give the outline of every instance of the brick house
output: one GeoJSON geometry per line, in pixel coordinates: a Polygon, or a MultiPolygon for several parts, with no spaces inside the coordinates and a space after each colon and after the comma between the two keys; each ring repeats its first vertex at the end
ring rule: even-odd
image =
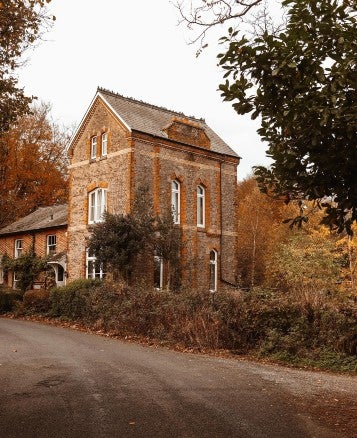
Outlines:
{"type": "MultiPolygon", "coordinates": [[[[57,238],[59,256],[52,262],[57,277],[66,271],[62,281],[88,277],[102,278],[106,274],[96,262],[95,255],[88,252],[87,242],[94,224],[102,220],[104,211],[119,214],[126,214],[132,211],[135,195],[140,187],[146,187],[148,195],[148,202],[156,216],[172,209],[174,222],[181,230],[184,246],[180,256],[182,262],[181,279],[183,284],[202,287],[215,291],[225,284],[236,285],[236,262],[237,221],[235,205],[239,157],[203,120],[191,117],[99,88],[68,146],[69,171],[68,229],[64,219],[54,228],[49,228],[48,215],[61,209],[57,207],[42,209],[0,231],[0,257],[5,248],[16,253],[16,241],[22,241],[23,248],[30,244],[34,245],[39,256],[48,250],[48,239],[54,229],[61,233],[57,238]],[[48,217],[42,223],[36,215],[48,217]]],[[[156,254],[150,254],[137,268],[134,277],[160,288],[165,284],[165,264],[156,254]]]]}
{"type": "MultiPolygon", "coordinates": [[[[48,262],[54,271],[55,279],[57,285],[61,285],[65,284],[66,259],[67,241],[67,222],[68,212],[67,205],[55,205],[57,206],[43,207],[0,230],[0,259],[5,254],[13,258],[17,258],[29,251],[34,250],[35,254],[41,257],[48,257],[48,262]]],[[[5,284],[11,287],[16,287],[16,273],[10,272],[5,275],[0,263],[0,284],[5,284]]],[[[41,280],[37,286],[43,286],[41,280]]]]}
{"type": "MultiPolygon", "coordinates": [[[[217,290],[222,283],[236,284],[236,237],[237,221],[235,203],[239,157],[203,120],[191,117],[98,88],[97,92],[73,137],[68,148],[70,163],[70,183],[68,233],[67,272],[69,280],[89,276],[101,277],[105,274],[95,262],[95,256],[87,251],[86,242],[91,232],[92,223],[102,220],[102,213],[106,210],[112,213],[125,214],[131,211],[136,191],[140,187],[146,187],[154,214],[160,215],[167,207],[172,208],[174,221],[181,228],[185,247],[181,255],[183,262],[182,279],[183,283],[217,290]]],[[[147,278],[148,282],[159,286],[164,284],[165,268],[153,253],[137,271],[137,279],[147,278]]]]}

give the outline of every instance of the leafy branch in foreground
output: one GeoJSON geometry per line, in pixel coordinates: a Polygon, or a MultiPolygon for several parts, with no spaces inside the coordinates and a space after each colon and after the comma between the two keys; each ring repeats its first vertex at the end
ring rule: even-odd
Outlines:
{"type": "Polygon", "coordinates": [[[315,201],[325,212],[324,223],[337,230],[352,233],[352,224],[357,221],[357,180],[356,176],[357,160],[356,130],[357,124],[356,86],[357,82],[356,63],[357,56],[356,25],[356,3],[339,0],[320,0],[312,2],[308,0],[284,0],[281,5],[289,7],[286,30],[278,34],[267,32],[250,40],[231,28],[227,37],[221,38],[222,42],[228,44],[227,51],[219,55],[220,65],[225,71],[226,82],[219,86],[224,100],[231,102],[238,114],[251,113],[252,119],[261,117],[261,126],[258,132],[262,139],[268,143],[267,155],[274,160],[270,168],[259,166],[255,168],[255,174],[261,189],[265,192],[284,197],[287,202],[292,199],[305,199],[315,201]]]}

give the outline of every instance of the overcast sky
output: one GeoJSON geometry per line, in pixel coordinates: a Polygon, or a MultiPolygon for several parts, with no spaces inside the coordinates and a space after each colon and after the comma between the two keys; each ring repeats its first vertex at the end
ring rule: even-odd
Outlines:
{"type": "Polygon", "coordinates": [[[217,89],[223,75],[217,65],[216,56],[220,49],[218,45],[213,44],[199,57],[194,56],[198,46],[188,45],[190,34],[183,25],[178,26],[178,13],[169,0],[104,0],[100,2],[89,0],[52,0],[48,10],[57,17],[52,30],[45,35],[45,40],[27,53],[28,62],[19,72],[19,80],[26,92],[52,104],[52,113],[58,123],[68,125],[79,124],[93,97],[98,85],[123,95],[198,117],[202,117],[242,158],[238,171],[238,180],[244,179],[249,174],[253,165],[266,164],[265,147],[256,133],[257,123],[236,114],[229,103],[223,102],[217,89]]]}

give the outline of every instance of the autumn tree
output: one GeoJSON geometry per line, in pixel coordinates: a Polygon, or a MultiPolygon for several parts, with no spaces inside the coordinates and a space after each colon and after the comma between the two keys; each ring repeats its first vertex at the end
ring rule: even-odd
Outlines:
{"type": "Polygon", "coordinates": [[[298,229],[296,228],[286,236],[286,238],[278,243],[275,253],[269,260],[267,267],[267,279],[266,283],[271,287],[277,289],[281,293],[290,297],[290,299],[298,301],[305,306],[320,307],[326,300],[327,295],[337,291],[339,287],[341,272],[341,266],[339,261],[336,257],[336,249],[334,236],[330,235],[330,231],[325,225],[318,225],[314,227],[309,226],[298,229]]]}
{"type": "Polygon", "coordinates": [[[67,161],[65,146],[69,137],[67,131],[51,121],[49,104],[42,104],[32,108],[32,113],[20,117],[16,124],[12,125],[10,129],[0,137],[0,228],[13,221],[33,211],[39,207],[58,203],[67,202],[67,161]]]}
{"type": "Polygon", "coordinates": [[[33,45],[40,36],[42,31],[49,25],[53,19],[48,15],[45,5],[52,0],[8,0],[4,1],[0,1],[0,138],[16,120],[20,116],[28,112],[32,97],[25,96],[23,89],[18,87],[18,80],[15,74],[15,70],[23,61],[23,54],[29,46],[33,45]]]}
{"type": "Polygon", "coordinates": [[[237,242],[238,252],[238,279],[239,287],[249,289],[260,285],[264,282],[266,274],[266,266],[272,256],[276,245],[282,237],[287,227],[282,225],[283,215],[283,202],[280,200],[273,200],[265,194],[261,193],[258,187],[257,183],[253,177],[249,177],[238,184],[237,196],[238,236],[237,242]]]}

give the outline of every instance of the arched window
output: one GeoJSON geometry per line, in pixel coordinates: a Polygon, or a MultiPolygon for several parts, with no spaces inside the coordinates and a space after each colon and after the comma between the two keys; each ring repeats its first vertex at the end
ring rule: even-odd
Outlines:
{"type": "Polygon", "coordinates": [[[173,180],[171,184],[171,203],[172,207],[173,221],[176,225],[180,223],[180,185],[179,181],[175,180],[173,180]]]}
{"type": "Polygon", "coordinates": [[[197,187],[197,227],[205,227],[205,189],[203,186],[199,185],[197,187]]]}
{"type": "Polygon", "coordinates": [[[218,254],[216,250],[211,250],[210,253],[210,285],[209,283],[210,292],[215,292],[217,291],[218,269],[218,254]]]}
{"type": "Polygon", "coordinates": [[[88,223],[91,224],[103,221],[103,216],[106,210],[107,206],[107,189],[97,188],[88,194],[88,223]]]}

